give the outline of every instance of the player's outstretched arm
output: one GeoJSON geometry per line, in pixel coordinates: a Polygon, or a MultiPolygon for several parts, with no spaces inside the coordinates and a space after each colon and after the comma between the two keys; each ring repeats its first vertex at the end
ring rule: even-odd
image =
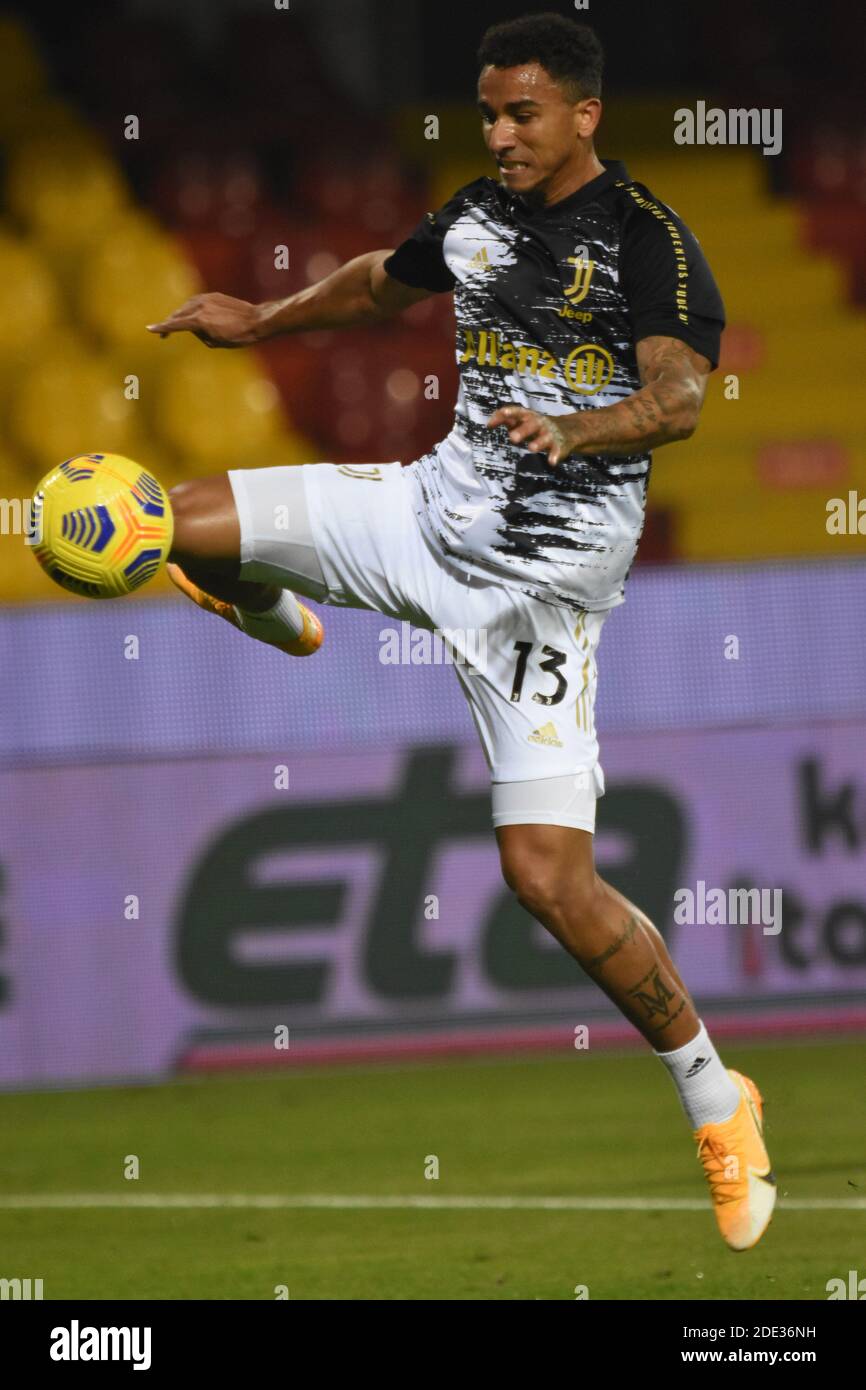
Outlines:
{"type": "Polygon", "coordinates": [[[638,454],[691,436],[696,428],[712,363],[680,339],[654,335],[638,342],[635,349],[643,387],[615,405],[552,418],[516,405],[504,405],[489,418],[489,427],[507,426],[510,442],[525,445],[529,451],[545,453],[551,466],[572,455],[638,454]]]}
{"type": "Polygon", "coordinates": [[[323,280],[282,300],[254,304],[219,293],[207,293],[193,297],[162,322],[148,325],[148,330],[164,337],[176,332],[190,331],[209,347],[241,348],[284,333],[352,326],[379,321],[391,317],[430,295],[431,291],[409,287],[392,278],[382,267],[391,250],[368,252],[348,262],[323,280]]]}

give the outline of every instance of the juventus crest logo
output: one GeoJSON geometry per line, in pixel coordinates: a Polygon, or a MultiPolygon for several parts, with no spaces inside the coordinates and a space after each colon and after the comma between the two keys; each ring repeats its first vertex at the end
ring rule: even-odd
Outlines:
{"type": "Polygon", "coordinates": [[[567,257],[567,264],[575,266],[575,277],[572,286],[564,290],[565,294],[573,304],[581,302],[585,298],[588,291],[596,263],[583,257],[567,257]]]}

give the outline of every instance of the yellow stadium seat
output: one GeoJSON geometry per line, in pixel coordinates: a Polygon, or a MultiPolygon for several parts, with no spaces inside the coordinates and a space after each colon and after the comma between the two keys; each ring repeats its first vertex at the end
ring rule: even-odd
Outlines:
{"type": "Polygon", "coordinates": [[[23,240],[0,233],[0,363],[7,364],[27,356],[37,345],[41,344],[58,320],[61,308],[57,291],[50,269],[43,259],[23,240]]]}
{"type": "Polygon", "coordinates": [[[292,430],[288,430],[280,435],[266,452],[268,460],[267,464],[258,464],[255,466],[295,466],[322,461],[322,449],[308,438],[292,430]]]}
{"type": "Polygon", "coordinates": [[[794,334],[774,323],[762,329],[764,364],[778,374],[788,374],[792,381],[801,385],[807,381],[811,385],[816,380],[838,381],[843,380],[859,386],[863,377],[863,367],[866,362],[866,317],[846,309],[845,314],[830,312],[809,325],[807,332],[794,334]]]}
{"type": "Polygon", "coordinates": [[[4,451],[0,458],[0,477],[2,477],[3,495],[0,499],[0,603],[38,597],[55,598],[61,593],[33,558],[31,547],[26,543],[23,532],[32,516],[29,505],[38,478],[34,478],[17,457],[4,451]]]}
{"type": "Polygon", "coordinates": [[[678,514],[675,524],[678,551],[685,559],[706,562],[797,557],[806,555],[833,558],[863,554],[866,537],[860,534],[832,535],[827,530],[827,501],[837,493],[824,487],[793,490],[782,493],[763,493],[759,500],[753,496],[735,499],[723,506],[712,500],[690,506],[678,514]]]}
{"type": "Polygon", "coordinates": [[[38,135],[23,141],[12,149],[5,183],[5,202],[12,216],[47,248],[84,246],[100,239],[107,222],[114,218],[127,201],[125,184],[115,163],[99,149],[98,143],[90,138],[73,135],[59,139],[51,135],[38,135]]]}
{"type": "Polygon", "coordinates": [[[284,425],[278,393],[253,354],[210,352],[202,347],[198,356],[184,355],[173,368],[165,370],[161,376],[150,420],[160,439],[179,455],[182,468],[192,474],[256,464],[262,450],[272,445],[284,425]]]}
{"type": "Polygon", "coordinates": [[[690,225],[713,269],[723,261],[735,262],[744,255],[773,259],[798,253],[801,246],[800,216],[796,208],[784,202],[771,203],[764,201],[745,208],[721,208],[698,205],[694,210],[692,222],[677,205],[676,211],[690,225]]]}
{"type": "Polygon", "coordinates": [[[801,495],[810,477],[818,483],[829,465],[831,474],[820,484],[828,495],[831,489],[859,488],[866,497],[866,440],[857,434],[843,441],[836,434],[824,443],[818,438],[792,439],[787,449],[772,440],[766,445],[746,440],[741,447],[719,448],[711,433],[699,432],[687,442],[666,447],[656,451],[648,493],[654,505],[691,506],[747,500],[759,507],[766,499],[788,494],[801,495]]]}
{"type": "Polygon", "coordinates": [[[140,402],[125,399],[122,375],[112,363],[88,352],[84,343],[73,350],[71,338],[67,337],[55,344],[49,344],[45,353],[21,376],[8,409],[8,428],[13,441],[24,455],[43,471],[66,458],[78,453],[106,450],[134,456],[141,445],[144,425],[140,402]]]}
{"type": "Polygon", "coordinates": [[[729,322],[742,321],[758,324],[784,321],[792,331],[806,323],[819,322],[827,306],[843,301],[845,291],[845,274],[841,266],[826,258],[818,258],[804,252],[801,258],[787,264],[772,257],[754,256],[745,264],[730,266],[722,259],[713,264],[713,270],[722,292],[729,322]]]}
{"type": "Polygon", "coordinates": [[[743,209],[766,198],[765,180],[761,157],[750,150],[709,147],[702,148],[686,146],[672,154],[643,156],[637,161],[627,161],[631,177],[646,186],[690,225],[713,219],[716,209],[743,209]]]}
{"type": "Polygon", "coordinates": [[[148,351],[161,341],[146,332],[146,324],[161,319],[202,288],[195,268],[175,243],[149,220],[138,215],[130,215],[107,227],[99,245],[91,249],[82,260],[76,294],[81,321],[107,344],[148,351]]]}
{"type": "Polygon", "coordinates": [[[815,380],[809,383],[808,372],[803,372],[803,380],[786,378],[770,372],[754,372],[740,376],[740,399],[726,400],[721,389],[713,382],[708,389],[699,427],[702,437],[717,444],[747,443],[755,444],[771,440],[789,440],[796,438],[835,437],[842,426],[851,430],[866,429],[866,399],[851,383],[815,380]]]}
{"type": "Polygon", "coordinates": [[[39,136],[64,141],[73,138],[78,142],[90,141],[95,149],[101,148],[90,132],[85,122],[73,106],[61,98],[49,93],[39,93],[35,97],[18,103],[9,111],[0,106],[0,137],[6,147],[13,147],[23,140],[39,136]]]}
{"type": "Polygon", "coordinates": [[[41,475],[37,474],[21,456],[4,447],[0,456],[0,478],[2,478],[2,498],[0,498],[0,534],[5,535],[10,533],[9,517],[13,514],[18,515],[22,499],[30,498],[41,475]],[[5,509],[1,508],[4,501],[9,504],[5,509]]]}

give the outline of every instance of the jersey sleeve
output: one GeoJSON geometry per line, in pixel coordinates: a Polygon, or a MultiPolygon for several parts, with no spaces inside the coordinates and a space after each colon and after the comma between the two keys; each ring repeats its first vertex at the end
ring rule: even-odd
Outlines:
{"type": "Polygon", "coordinates": [[[718,365],[721,334],[725,324],[724,304],[712,273],[698,241],[682,221],[669,207],[647,199],[642,205],[631,209],[623,228],[619,260],[620,282],[631,312],[635,342],[649,336],[668,336],[683,340],[697,352],[708,358],[714,368],[718,365]]]}
{"type": "Polygon", "coordinates": [[[457,281],[445,262],[443,247],[445,235],[464,207],[467,189],[474,186],[469,184],[466,189],[461,189],[437,212],[428,212],[411,235],[401,243],[383,263],[383,268],[389,276],[411,287],[442,293],[451,291],[457,281]]]}

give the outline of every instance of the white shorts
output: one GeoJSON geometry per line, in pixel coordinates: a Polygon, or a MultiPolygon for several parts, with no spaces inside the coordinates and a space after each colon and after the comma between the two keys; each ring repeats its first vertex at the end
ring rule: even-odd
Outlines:
{"type": "Polygon", "coordinates": [[[437,659],[451,661],[472,713],[492,775],[494,824],[547,823],[595,831],[596,798],[605,792],[593,717],[597,682],[596,651],[606,613],[558,607],[496,582],[468,574],[438,551],[423,530],[412,505],[411,480],[400,463],[345,465],[323,464],[230,471],[229,475],[241,526],[241,577],[276,583],[325,604],[374,610],[433,633],[432,643],[442,642],[437,659]]]}

